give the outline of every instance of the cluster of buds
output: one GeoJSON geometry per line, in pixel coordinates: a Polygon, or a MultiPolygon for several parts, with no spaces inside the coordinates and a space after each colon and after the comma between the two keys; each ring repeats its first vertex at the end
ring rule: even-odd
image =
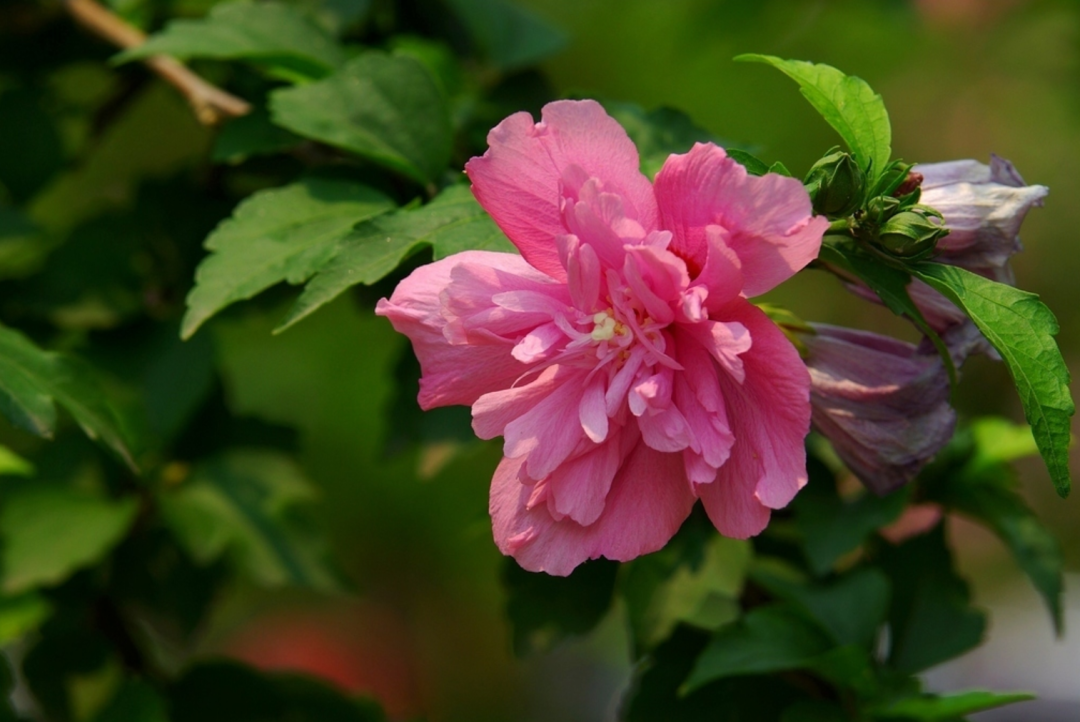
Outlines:
{"type": "Polygon", "coordinates": [[[866,186],[867,175],[850,154],[834,148],[813,165],[804,181],[817,213],[833,219],[847,219],[854,235],[880,251],[905,260],[921,260],[933,254],[940,239],[948,233],[941,214],[929,206],[920,204],[922,175],[911,171],[912,166],[899,161],[892,162],[872,189],[866,186]]]}

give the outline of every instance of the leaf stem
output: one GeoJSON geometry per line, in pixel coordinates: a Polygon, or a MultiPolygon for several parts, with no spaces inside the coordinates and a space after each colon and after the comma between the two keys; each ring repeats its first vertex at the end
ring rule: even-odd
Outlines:
{"type": "MultiPolygon", "coordinates": [[[[217,125],[227,119],[245,115],[251,111],[251,105],[242,99],[230,94],[205,80],[174,58],[160,55],[145,59],[145,64],[161,78],[176,88],[186,97],[200,123],[210,126],[217,125]]],[[[63,0],[63,4],[68,13],[80,24],[96,35],[123,49],[139,46],[146,41],[145,34],[93,0],[63,0]]]]}

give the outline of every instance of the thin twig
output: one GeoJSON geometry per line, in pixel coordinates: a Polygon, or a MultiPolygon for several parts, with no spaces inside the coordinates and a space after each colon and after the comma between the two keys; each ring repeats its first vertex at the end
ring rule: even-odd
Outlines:
{"type": "MultiPolygon", "coordinates": [[[[180,91],[190,103],[198,120],[205,125],[216,125],[227,119],[245,115],[251,111],[251,106],[244,100],[232,95],[203,79],[174,58],[158,55],[144,60],[145,64],[162,78],[180,91]]],[[[123,49],[136,47],[146,42],[145,34],[93,0],[63,0],[64,6],[77,22],[98,36],[123,49]]]]}

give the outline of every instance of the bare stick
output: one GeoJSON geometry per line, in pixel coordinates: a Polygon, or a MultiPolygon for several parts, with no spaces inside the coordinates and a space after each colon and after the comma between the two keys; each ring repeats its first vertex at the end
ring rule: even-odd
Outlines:
{"type": "MultiPolygon", "coordinates": [[[[251,111],[251,106],[245,101],[224,91],[203,79],[174,58],[158,55],[143,61],[158,75],[176,88],[187,98],[198,120],[205,125],[217,125],[226,119],[245,115],[251,111]]],[[[93,0],[63,0],[64,7],[79,23],[98,36],[123,49],[139,46],[146,40],[145,34],[93,0]]]]}

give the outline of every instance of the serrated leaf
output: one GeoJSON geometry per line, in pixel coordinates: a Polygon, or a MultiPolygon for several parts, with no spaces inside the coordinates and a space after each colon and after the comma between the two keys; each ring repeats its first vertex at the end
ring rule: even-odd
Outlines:
{"type": "Polygon", "coordinates": [[[98,562],[120,541],[134,519],[139,503],[133,498],[115,500],[65,487],[51,486],[23,486],[5,493],[7,497],[0,514],[0,537],[3,543],[0,552],[1,587],[5,594],[17,594],[39,586],[53,585],[62,581],[75,571],[98,562]]]}
{"type": "Polygon", "coordinates": [[[444,191],[429,204],[415,210],[402,209],[360,224],[340,240],[333,256],[309,282],[288,316],[276,331],[284,330],[335,298],[353,285],[374,283],[391,272],[406,258],[423,245],[432,245],[435,258],[439,259],[466,250],[484,250],[514,252],[514,248],[465,186],[452,186],[444,191]]]}
{"type": "Polygon", "coordinates": [[[919,480],[928,500],[937,502],[987,527],[1003,541],[1046,603],[1058,634],[1063,632],[1063,610],[1062,606],[1064,557],[1059,542],[1032,511],[1017,490],[1016,474],[1007,462],[1038,452],[1029,427],[1015,425],[1003,419],[989,418],[974,422],[969,434],[959,434],[938,460],[925,470],[919,480]]]}
{"type": "Polygon", "coordinates": [[[819,576],[827,573],[841,556],[856,549],[876,530],[896,520],[903,510],[910,491],[902,489],[883,497],[867,492],[852,500],[841,499],[837,491],[835,479],[820,461],[811,457],[808,461],[809,484],[792,502],[796,526],[802,538],[802,548],[812,571],[819,576]]]}
{"type": "Polygon", "coordinates": [[[934,346],[942,360],[949,375],[951,385],[955,387],[957,380],[957,371],[950,352],[936,331],[929,325],[918,306],[912,300],[906,288],[912,279],[909,273],[880,262],[858,247],[852,239],[828,236],[829,241],[822,244],[819,257],[822,261],[835,264],[858,277],[870,288],[893,313],[908,318],[916,327],[934,346]]]}
{"type": "Polygon", "coordinates": [[[597,625],[609,609],[612,602],[618,565],[603,559],[590,561],[578,567],[569,576],[561,577],[525,571],[513,559],[506,559],[503,572],[503,584],[507,593],[507,613],[512,627],[514,650],[520,656],[534,651],[548,650],[567,636],[585,634],[597,625]]]}
{"type": "Polygon", "coordinates": [[[1035,695],[1024,692],[1005,693],[980,690],[972,690],[967,692],[938,696],[926,696],[912,697],[898,701],[873,712],[875,719],[884,720],[900,719],[906,722],[950,722],[954,719],[986,710],[1034,699],[1035,695]]]}
{"type": "Polygon", "coordinates": [[[328,565],[325,541],[297,512],[299,507],[315,499],[315,491],[290,459],[276,452],[259,450],[235,450],[199,465],[179,488],[162,492],[158,497],[165,520],[192,557],[205,565],[227,554],[239,570],[254,581],[265,586],[295,585],[323,589],[340,588],[340,579],[328,565]]]}
{"type": "Polygon", "coordinates": [[[890,635],[889,664],[897,671],[906,674],[914,674],[960,655],[981,643],[986,626],[986,616],[970,605],[970,593],[966,582],[956,574],[951,554],[945,542],[943,525],[938,525],[934,530],[911,539],[898,546],[883,544],[878,556],[880,567],[889,575],[893,591],[889,614],[890,635]]]}
{"type": "Polygon", "coordinates": [[[40,349],[20,333],[0,326],[0,412],[17,426],[39,435],[51,437],[56,425],[55,402],[65,408],[91,438],[100,440],[114,451],[134,470],[135,466],[116,414],[93,375],[84,365],[74,359],[40,349]]]}
{"type": "Polygon", "coordinates": [[[827,634],[800,614],[782,603],[753,609],[739,620],[718,630],[696,661],[690,674],[683,686],[686,693],[715,680],[727,677],[791,670],[804,667],[829,650],[833,645],[827,634]]]}
{"type": "Polygon", "coordinates": [[[150,37],[146,42],[119,55],[117,61],[122,62],[159,55],[169,55],[179,58],[244,59],[267,66],[283,77],[291,79],[319,79],[329,74],[345,61],[345,53],[335,40],[298,7],[279,2],[251,2],[241,1],[218,4],[202,20],[179,19],[171,21],[163,31],[150,37]]]}
{"type": "Polygon", "coordinates": [[[392,209],[393,204],[385,195],[368,187],[347,181],[309,178],[290,185],[254,194],[239,205],[230,218],[220,224],[207,239],[204,246],[213,253],[201,263],[196,271],[195,286],[189,294],[181,332],[182,338],[190,338],[207,319],[234,302],[247,299],[281,281],[297,284],[304,282],[336,253],[338,242],[355,224],[392,209]]]}
{"type": "Polygon", "coordinates": [[[372,161],[425,185],[437,180],[445,170],[451,156],[452,130],[447,102],[429,72],[416,59],[377,52],[368,52],[349,62],[335,74],[321,81],[302,86],[277,90],[270,97],[270,113],[275,123],[301,136],[326,143],[372,161]]]}
{"type": "Polygon", "coordinates": [[[756,54],[745,54],[735,57],[737,61],[759,62],[771,65],[795,80],[804,96],[826,121],[838,132],[864,169],[868,168],[875,179],[891,160],[891,125],[881,96],[874,92],[866,82],[856,76],[848,76],[831,66],[756,54]]]}
{"type": "Polygon", "coordinates": [[[999,352],[1011,373],[1034,437],[1058,493],[1063,498],[1068,495],[1071,485],[1068,457],[1070,441],[1070,418],[1076,411],[1069,389],[1070,373],[1054,340],[1059,328],[1056,318],[1036,295],[988,279],[955,266],[922,262],[911,269],[917,277],[948,298],[969,316],[986,338],[999,352]]]}
{"type": "Polygon", "coordinates": [[[466,26],[473,39],[489,62],[504,72],[532,65],[543,59],[560,51],[567,43],[567,36],[527,8],[516,3],[503,0],[447,0],[448,4],[466,26]]]}

